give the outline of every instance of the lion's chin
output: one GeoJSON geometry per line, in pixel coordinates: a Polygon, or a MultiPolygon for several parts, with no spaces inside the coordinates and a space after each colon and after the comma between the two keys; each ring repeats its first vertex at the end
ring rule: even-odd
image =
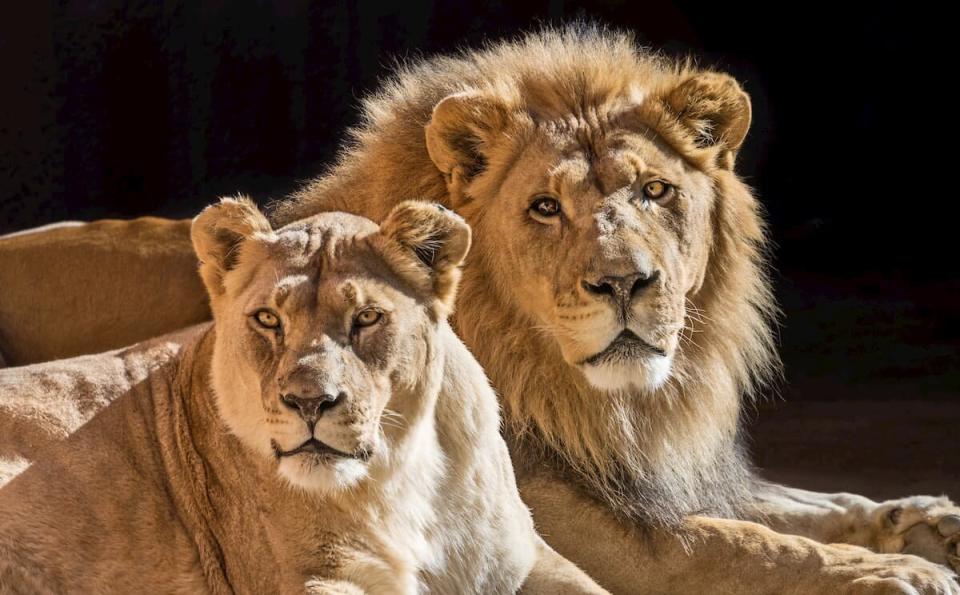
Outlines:
{"type": "Polygon", "coordinates": [[[285,457],[279,461],[278,473],[292,485],[314,493],[327,494],[345,490],[355,486],[368,474],[367,462],[355,459],[333,459],[322,457],[308,453],[302,453],[289,457],[285,457]]]}
{"type": "Polygon", "coordinates": [[[639,390],[646,393],[653,392],[662,387],[671,375],[672,361],[669,356],[649,355],[641,358],[612,362],[607,362],[595,364],[585,363],[578,366],[590,384],[597,389],[610,392],[617,391],[639,390]]]}

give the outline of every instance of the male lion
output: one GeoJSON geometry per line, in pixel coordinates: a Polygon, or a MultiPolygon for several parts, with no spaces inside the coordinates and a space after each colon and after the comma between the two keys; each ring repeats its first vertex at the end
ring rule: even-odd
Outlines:
{"type": "Polygon", "coordinates": [[[407,593],[514,593],[529,575],[524,591],[605,593],[541,541],[517,490],[507,448],[500,435],[497,400],[481,369],[446,322],[470,239],[469,226],[448,210],[420,203],[400,204],[381,226],[352,215],[331,212],[273,231],[264,216],[248,201],[227,200],[204,211],[194,223],[193,238],[216,321],[188,340],[179,354],[148,376],[0,490],[0,592],[407,593]]]}
{"type": "Polygon", "coordinates": [[[506,428],[522,493],[547,541],[613,592],[957,592],[950,570],[917,557],[874,553],[913,553],[957,567],[958,509],[946,499],[917,499],[880,503],[848,494],[824,495],[770,485],[755,477],[744,457],[740,427],[741,404],[779,367],[769,329],[774,305],[766,275],[764,227],[757,202],[732,168],[750,122],[750,99],[730,76],[671,62],[637,48],[629,36],[586,28],[541,32],[457,56],[432,59],[404,68],[363,105],[363,120],[336,166],[274,212],[280,225],[326,210],[343,210],[381,220],[399,199],[420,198],[441,202],[463,215],[474,228],[477,248],[466,265],[454,326],[491,376],[505,406],[506,428]]]}

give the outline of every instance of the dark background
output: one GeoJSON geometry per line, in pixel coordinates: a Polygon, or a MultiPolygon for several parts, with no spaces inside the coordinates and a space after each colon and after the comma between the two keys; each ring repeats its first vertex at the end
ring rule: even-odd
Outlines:
{"type": "Polygon", "coordinates": [[[948,92],[950,63],[931,43],[946,17],[920,5],[846,7],[839,4],[812,5],[610,1],[485,2],[319,3],[286,0],[270,2],[76,2],[4,8],[0,33],[0,233],[60,220],[157,214],[185,218],[222,195],[243,191],[264,202],[284,195],[331,161],[344,128],[356,122],[358,98],[374,88],[396,59],[469,47],[538,26],[582,18],[633,31],[641,42],[674,55],[692,54],[737,76],[754,99],[754,125],[741,155],[739,170],[756,189],[769,214],[776,251],[776,288],[786,314],[780,336],[788,381],[750,414],[758,463],[785,478],[832,487],[828,475],[880,485],[948,489],[960,496],[955,426],[960,426],[960,279],[954,210],[955,109],[948,92]]]}

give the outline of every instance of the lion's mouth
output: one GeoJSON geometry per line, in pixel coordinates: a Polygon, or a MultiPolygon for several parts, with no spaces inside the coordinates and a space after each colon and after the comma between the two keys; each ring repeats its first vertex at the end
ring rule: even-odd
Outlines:
{"type": "Polygon", "coordinates": [[[275,440],[271,440],[271,444],[277,459],[302,454],[311,454],[318,457],[327,458],[349,458],[363,460],[367,460],[370,456],[368,451],[362,449],[356,453],[347,453],[339,450],[325,443],[314,438],[311,438],[296,448],[286,451],[282,450],[279,445],[275,440]]]}
{"type": "Polygon", "coordinates": [[[650,344],[643,340],[629,329],[624,329],[606,348],[584,360],[581,364],[595,366],[611,363],[637,359],[651,355],[666,357],[666,351],[650,344]]]}

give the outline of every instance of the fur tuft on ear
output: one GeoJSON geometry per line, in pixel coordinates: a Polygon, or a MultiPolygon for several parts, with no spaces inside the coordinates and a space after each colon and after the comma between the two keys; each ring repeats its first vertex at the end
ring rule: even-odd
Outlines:
{"type": "Polygon", "coordinates": [[[663,99],[666,108],[693,136],[697,147],[719,147],[718,165],[727,169],[732,169],[735,157],[747,134],[751,120],[751,101],[735,79],[726,74],[711,72],[702,72],[689,77],[667,93],[663,99]]]}
{"type": "Polygon", "coordinates": [[[415,270],[410,272],[421,277],[426,273],[434,296],[449,309],[453,306],[460,277],[460,266],[468,253],[471,241],[471,229],[463,218],[441,205],[416,201],[405,201],[393,208],[380,226],[380,233],[389,240],[392,245],[399,249],[400,257],[408,264],[412,264],[415,270]]]}
{"type": "Polygon", "coordinates": [[[431,120],[425,129],[426,143],[429,154],[436,167],[448,177],[448,183],[458,185],[465,183],[484,170],[487,164],[487,153],[491,144],[507,126],[508,110],[497,98],[489,98],[475,92],[462,92],[445,97],[434,107],[431,120]]]}
{"type": "Polygon", "coordinates": [[[222,198],[220,202],[204,209],[193,221],[191,229],[191,237],[194,249],[200,261],[200,275],[211,297],[218,297],[224,293],[223,276],[236,266],[240,247],[244,240],[258,232],[267,233],[273,230],[268,221],[250,198],[242,196],[235,198],[222,198]]]}

